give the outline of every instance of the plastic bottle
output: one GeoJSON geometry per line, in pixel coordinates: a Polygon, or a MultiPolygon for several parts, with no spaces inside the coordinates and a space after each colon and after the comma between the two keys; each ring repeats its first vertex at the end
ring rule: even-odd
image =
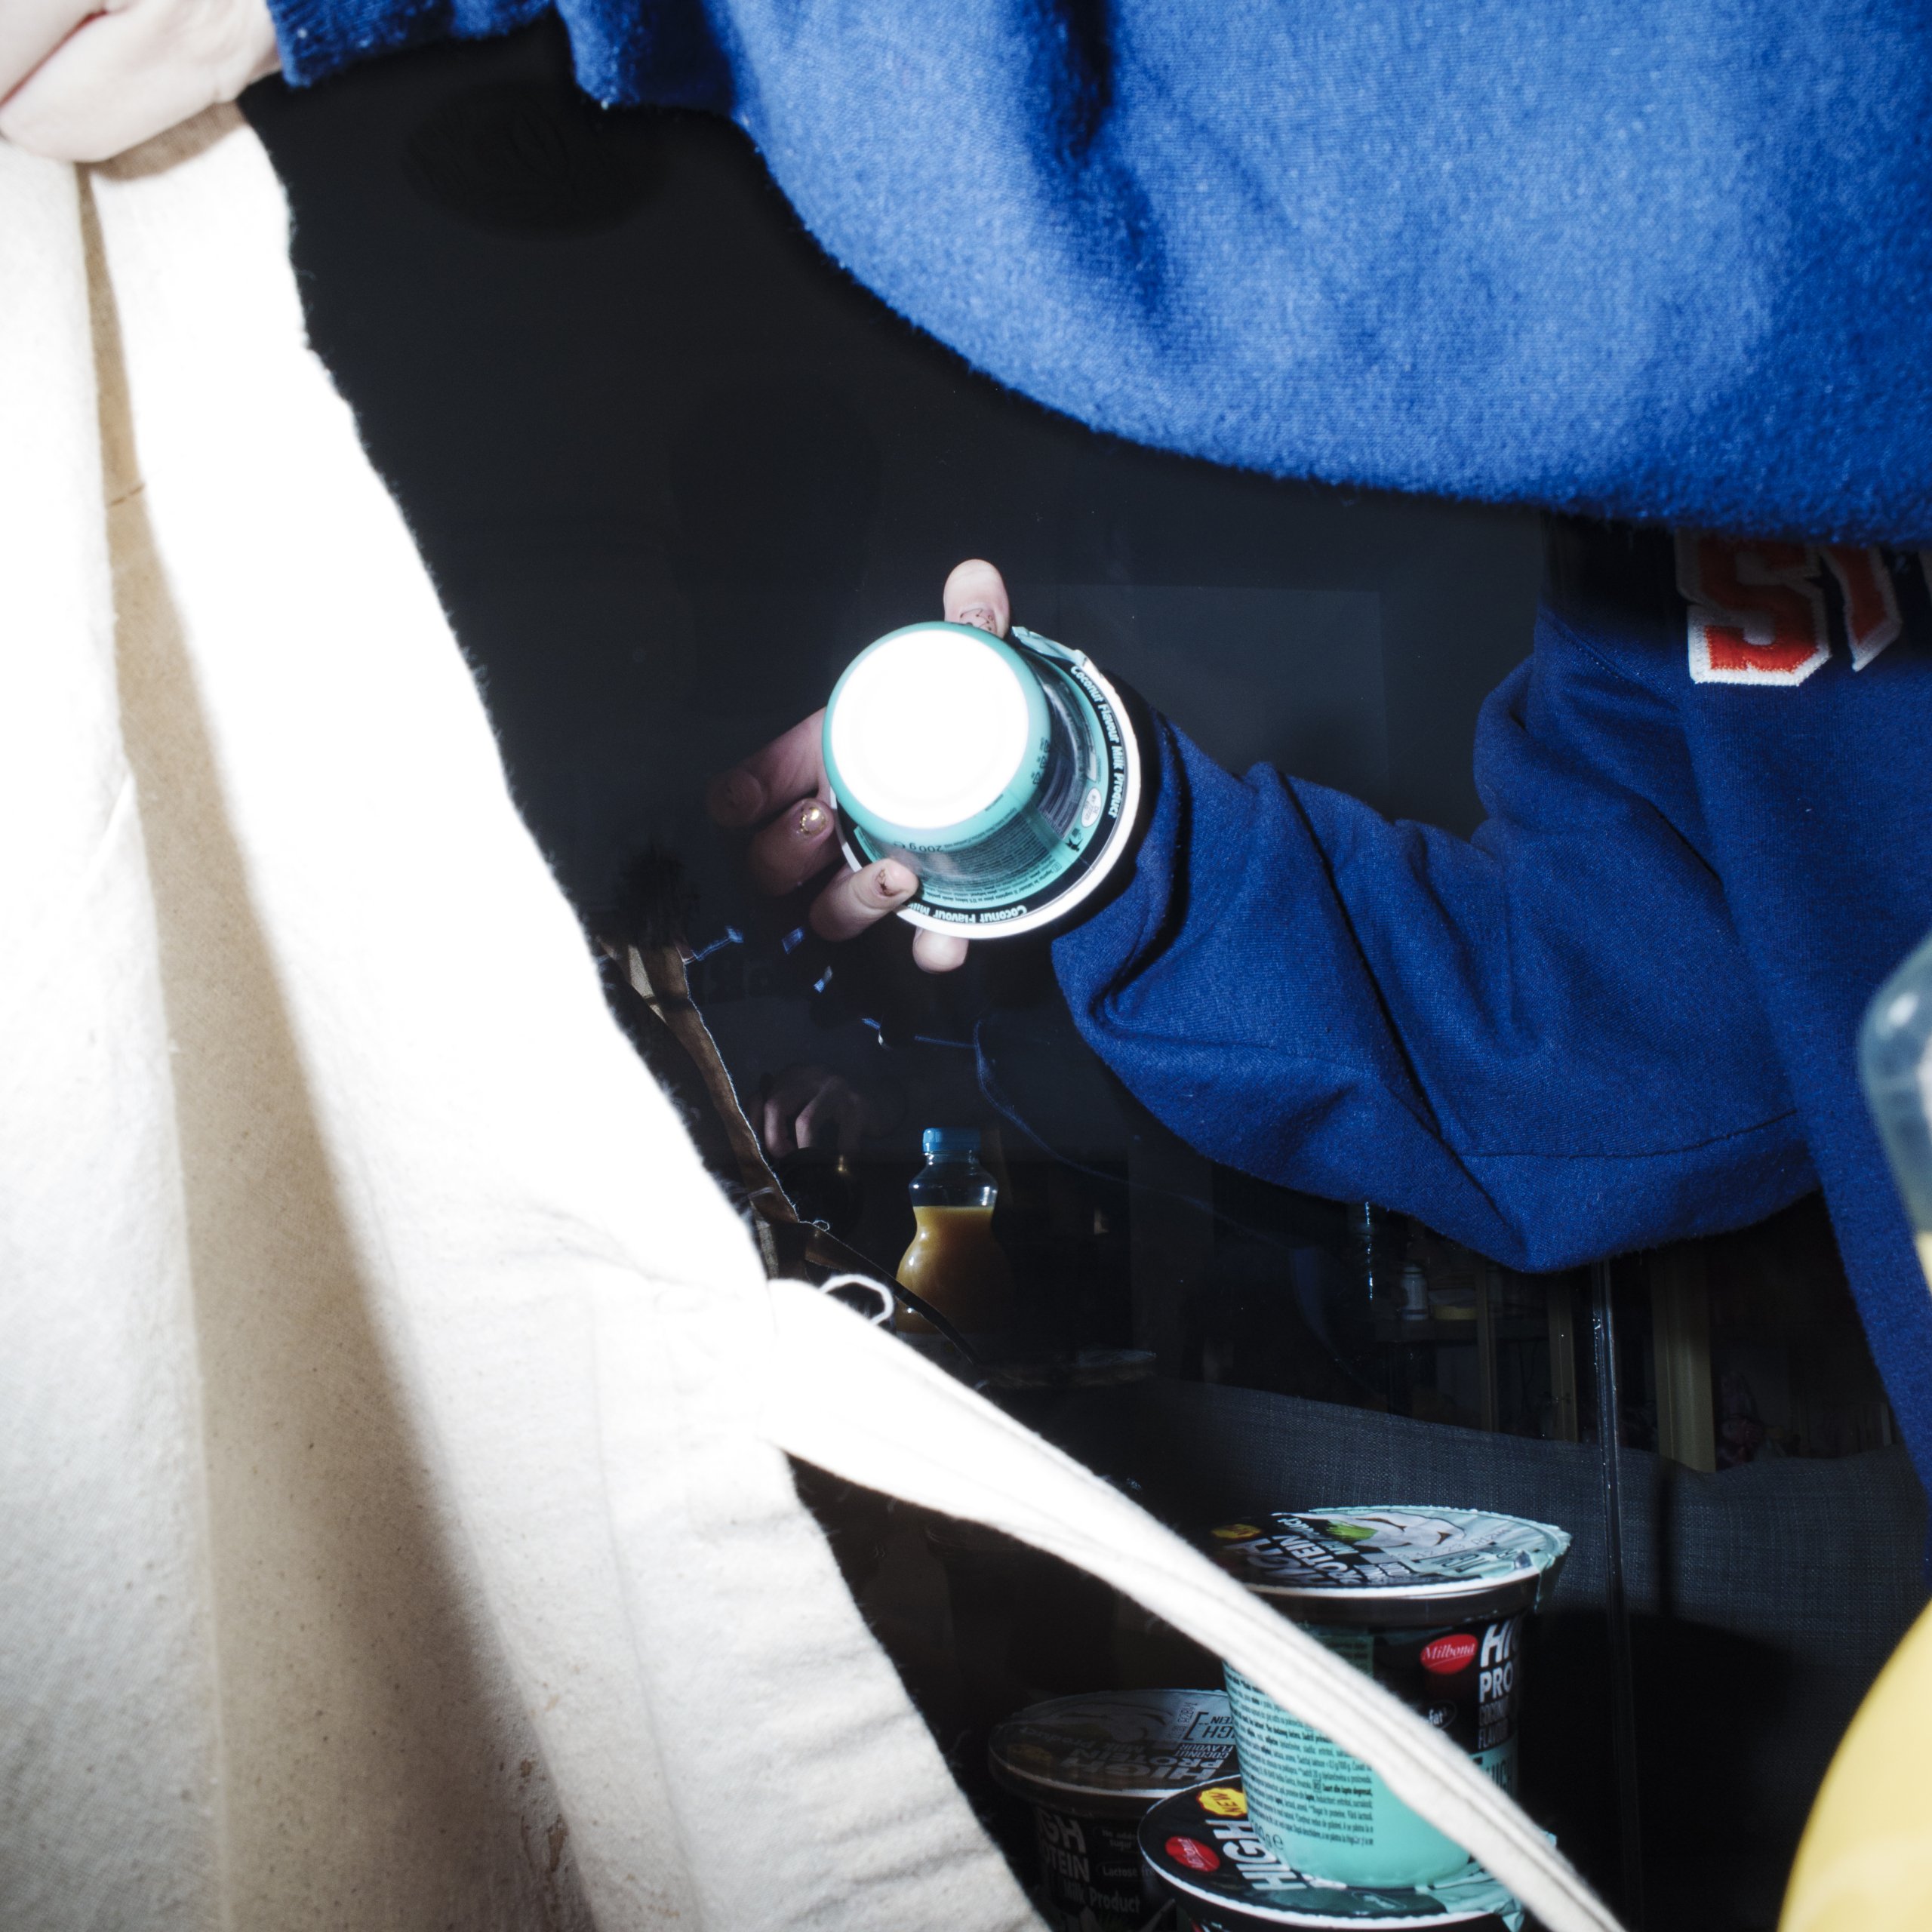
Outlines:
{"type": "MultiPolygon", "coordinates": [[[[1844,1736],[1817,1796],[1792,1869],[1780,1922],[1781,1932],[1914,1932],[1932,1922],[1932,1801],[1924,1774],[1924,1740],[1932,1727],[1932,1610],[1923,1611],[1875,1683],[1844,1736]]],[[[1860,1041],[1860,1069],[1867,1095],[1914,1229],[1921,1262],[1932,1287],[1932,939],[1927,939],[1878,990],[1865,1016],[1860,1041]]]]}
{"type": "Polygon", "coordinates": [[[1403,1319],[1419,1321],[1429,1320],[1432,1313],[1427,1275],[1420,1260],[1409,1260],[1404,1263],[1401,1275],[1402,1300],[1400,1312],[1403,1319]]]}
{"type": "MultiPolygon", "coordinates": [[[[990,1333],[1007,1327],[1011,1318],[1014,1284],[1010,1264],[992,1234],[992,1219],[997,1194],[996,1183],[979,1163],[980,1134],[974,1129],[928,1128],[921,1138],[927,1164],[908,1187],[917,1229],[896,1271],[898,1282],[924,1297],[966,1334],[990,1333]]],[[[900,1311],[898,1326],[906,1332],[931,1334],[931,1326],[911,1311],[900,1311]]]]}
{"type": "Polygon", "coordinates": [[[1919,1257],[1932,1286],[1932,938],[1917,949],[1878,992],[1866,1012],[1860,1042],[1861,1071],[1868,1097],[1916,1236],[1919,1257]]]}

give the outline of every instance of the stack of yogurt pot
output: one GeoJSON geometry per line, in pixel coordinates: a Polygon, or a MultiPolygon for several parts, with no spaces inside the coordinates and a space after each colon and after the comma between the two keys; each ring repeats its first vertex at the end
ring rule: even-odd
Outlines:
{"type": "Polygon", "coordinates": [[[1232,1774],[1234,1737],[1228,1699],[1219,1690],[1150,1689],[1060,1697],[1027,1708],[996,1727],[989,1742],[989,1767],[997,1781],[1031,1806],[1038,1860],[1038,1903],[1054,1932],[1136,1932],[1158,1906],[1140,1857],[1137,1830],[1149,1807],[1190,1787],[1232,1774]]]}
{"type": "MultiPolygon", "coordinates": [[[[1203,1540],[1213,1557],[1238,1579],[1440,1727],[1506,1791],[1515,1792],[1524,1621],[1552,1583],[1571,1540],[1561,1529],[1500,1514],[1460,1509],[1379,1506],[1275,1513],[1219,1527],[1203,1540]]],[[[1462,1849],[1392,1794],[1378,1774],[1287,1712],[1231,1666],[1225,1672],[1241,1775],[1209,1778],[1152,1806],[1138,1833],[1143,1860],[1156,1890],[1178,1900],[1181,1925],[1204,1932],[1256,1932],[1258,1927],[1521,1927],[1521,1906],[1462,1849]]]]}

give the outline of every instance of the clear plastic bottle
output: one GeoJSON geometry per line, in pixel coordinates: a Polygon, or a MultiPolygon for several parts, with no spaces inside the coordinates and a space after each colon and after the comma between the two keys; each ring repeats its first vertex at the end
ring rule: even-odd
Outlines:
{"type": "MultiPolygon", "coordinates": [[[[929,1302],[964,1334],[986,1334],[1006,1328],[1011,1319],[1014,1286],[1010,1265],[992,1233],[992,1220],[997,1195],[996,1183],[980,1164],[980,1137],[975,1129],[928,1128],[921,1138],[926,1166],[908,1186],[916,1231],[896,1271],[898,1281],[929,1302]]],[[[915,1314],[901,1310],[898,1325],[908,1333],[931,1334],[931,1326],[915,1314]]]]}
{"type": "MultiPolygon", "coordinates": [[[[1932,1924],[1932,1875],[1924,1853],[1932,1817],[1923,1778],[1924,1740],[1932,1724],[1932,1611],[1926,1611],[1906,1635],[1845,1733],[1810,1815],[1792,1872],[1780,1923],[1786,1927],[1906,1927],[1932,1924]]],[[[1859,1044],[1863,1084],[1915,1234],[1920,1261],[1932,1286],[1932,938],[1927,938],[1879,989],[1866,1013],[1859,1044]]]]}
{"type": "Polygon", "coordinates": [[[1927,938],[1881,988],[1866,1012],[1860,1043],[1861,1072],[1867,1094],[1915,1231],[1920,1260],[1932,1287],[1932,938],[1927,938]]]}

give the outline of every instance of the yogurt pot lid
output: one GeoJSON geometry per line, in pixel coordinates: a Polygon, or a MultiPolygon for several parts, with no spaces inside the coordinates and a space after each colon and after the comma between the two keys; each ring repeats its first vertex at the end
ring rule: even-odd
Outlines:
{"type": "Polygon", "coordinates": [[[1225,1692],[1207,1689],[1149,1689],[1075,1695],[1029,1706],[994,1728],[989,1744],[989,1765],[998,1782],[1025,1798],[1078,1812],[1118,1809],[1137,1816],[1150,1803],[1235,1766],[1235,1737],[1231,1709],[1225,1692]]]}
{"type": "Polygon", "coordinates": [[[1312,1610],[1373,1593],[1383,1601],[1438,1604],[1445,1608],[1514,1589],[1532,1601],[1552,1579],[1571,1542],[1568,1532],[1553,1526],[1497,1512],[1419,1506],[1363,1505],[1273,1512],[1217,1526],[1202,1540],[1209,1554],[1235,1578],[1260,1595],[1303,1602],[1312,1610]]]}
{"type": "Polygon", "coordinates": [[[1160,1801],[1146,1814],[1138,1832],[1142,1860],[1166,1890],[1182,1899],[1189,1918],[1217,1932],[1247,1932],[1263,1927],[1317,1929],[1380,1927],[1385,1932],[1457,1925],[1506,1927],[1520,1932],[1524,1911],[1514,1896],[1475,1860],[1426,1887],[1351,1887],[1308,1876],[1274,1858],[1251,1832],[1243,1781],[1237,1776],[1208,1782],[1160,1801]]]}

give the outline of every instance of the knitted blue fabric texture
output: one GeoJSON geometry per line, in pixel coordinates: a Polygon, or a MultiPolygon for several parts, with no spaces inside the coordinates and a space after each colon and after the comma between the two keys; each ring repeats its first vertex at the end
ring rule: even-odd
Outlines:
{"type": "MultiPolygon", "coordinates": [[[[605,103],[668,100],[728,111],[749,131],[802,218],[831,254],[901,312],[1007,384],[1089,423],[1153,445],[1271,472],[1750,531],[1923,543],[1932,529],[1932,10],[1913,0],[1265,0],[1235,7],[1195,0],[557,0],[586,88],[605,103]]],[[[289,76],[312,82],[359,56],[439,33],[476,35],[528,21],[540,0],[272,0],[289,76]]]]}

